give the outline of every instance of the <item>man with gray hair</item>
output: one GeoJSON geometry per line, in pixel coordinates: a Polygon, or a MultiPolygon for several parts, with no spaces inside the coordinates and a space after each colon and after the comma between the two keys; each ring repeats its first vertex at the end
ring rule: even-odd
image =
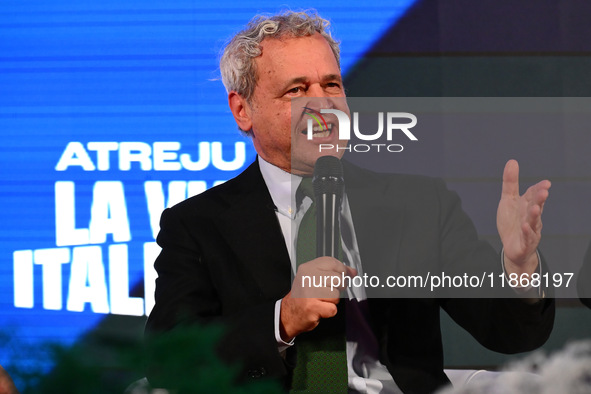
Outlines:
{"type": "MultiPolygon", "coordinates": [[[[328,22],[312,12],[287,12],[277,16],[256,18],[226,46],[220,66],[230,109],[239,128],[251,138],[259,157],[239,176],[163,212],[158,242],[163,249],[154,266],[158,272],[155,297],[156,303],[147,323],[148,332],[167,331],[182,323],[223,323],[228,329],[219,346],[219,353],[226,361],[242,363],[242,379],[278,378],[294,392],[430,393],[448,382],[444,373],[439,317],[441,307],[486,347],[503,352],[517,352],[535,349],[547,339],[553,325],[554,301],[536,296],[524,299],[368,299],[363,296],[339,303],[340,290],[322,286],[313,293],[299,285],[303,276],[353,277],[371,267],[384,245],[397,244],[406,260],[391,257],[392,268],[417,256],[438,268],[453,263],[469,266],[476,260],[490,272],[532,275],[540,266],[537,248],[540,238],[542,209],[551,183],[543,180],[519,196],[517,162],[508,161],[503,177],[503,190],[497,217],[498,228],[504,247],[502,256],[479,240],[473,225],[460,206],[458,197],[446,189],[442,181],[423,177],[378,175],[343,162],[346,189],[340,214],[354,240],[342,241],[343,254],[360,258],[323,257],[301,261],[290,230],[299,226],[311,204],[305,197],[296,199],[296,189],[308,181],[319,155],[319,143],[342,148],[348,143],[339,139],[334,126],[315,134],[310,141],[292,125],[292,101],[303,98],[313,110],[327,104],[347,111],[344,101],[345,93],[339,65],[339,47],[328,31],[328,22]],[[388,191],[375,199],[376,206],[359,205],[360,195],[379,195],[378,189],[388,191]],[[384,213],[379,206],[391,207],[391,212],[384,213]],[[398,225],[410,227],[401,232],[398,225]]],[[[343,148],[321,153],[341,158],[343,148]]]]}

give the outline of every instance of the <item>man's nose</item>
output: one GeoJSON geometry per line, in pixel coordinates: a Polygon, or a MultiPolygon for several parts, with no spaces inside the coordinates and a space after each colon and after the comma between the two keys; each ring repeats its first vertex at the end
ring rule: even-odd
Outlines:
{"type": "Polygon", "coordinates": [[[332,97],[326,93],[324,89],[318,84],[314,84],[309,87],[307,93],[309,100],[306,106],[312,108],[319,110],[322,109],[331,109],[335,108],[335,104],[332,97]]]}

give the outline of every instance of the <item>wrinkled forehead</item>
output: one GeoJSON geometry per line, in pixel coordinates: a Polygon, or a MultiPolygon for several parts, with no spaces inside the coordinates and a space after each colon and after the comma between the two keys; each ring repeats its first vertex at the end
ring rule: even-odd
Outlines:
{"type": "Polygon", "coordinates": [[[295,73],[299,70],[305,71],[312,64],[319,66],[329,63],[332,67],[331,73],[336,73],[340,74],[340,70],[337,59],[332,50],[328,41],[319,32],[312,35],[302,36],[295,36],[291,34],[286,34],[278,38],[273,37],[265,38],[259,45],[260,51],[260,55],[254,58],[254,67],[255,77],[257,80],[262,77],[273,75],[280,71],[291,71],[295,73]]]}

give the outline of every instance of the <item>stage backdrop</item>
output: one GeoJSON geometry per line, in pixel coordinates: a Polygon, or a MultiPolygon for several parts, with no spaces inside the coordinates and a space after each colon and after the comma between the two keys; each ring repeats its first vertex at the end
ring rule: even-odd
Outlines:
{"type": "MultiPolygon", "coordinates": [[[[152,265],[159,248],[155,243],[161,210],[236,175],[256,157],[249,139],[241,136],[228,110],[216,60],[226,40],[256,14],[311,6],[298,0],[281,6],[269,1],[225,1],[222,6],[193,1],[54,1],[5,1],[0,4],[0,282],[0,326],[13,350],[0,353],[0,365],[14,365],[19,346],[40,344],[50,340],[69,345],[116,316],[133,322],[138,330],[152,307],[155,275],[152,265]]],[[[589,94],[588,19],[581,19],[589,7],[577,1],[535,3],[524,1],[447,2],[402,0],[396,1],[320,1],[312,5],[334,23],[333,34],[342,41],[342,70],[351,96],[580,96],[589,94]]],[[[442,166],[424,165],[425,159],[403,157],[397,170],[452,178],[459,190],[475,179],[460,173],[447,174],[442,166]]],[[[561,245],[570,242],[573,258],[581,258],[590,235],[589,227],[579,226],[557,230],[553,239],[561,245]]],[[[588,168],[572,179],[587,194],[590,180],[588,168]]],[[[587,203],[580,201],[581,216],[589,218],[587,203]]],[[[483,224],[486,236],[495,237],[490,224],[483,224]]],[[[35,356],[18,362],[35,362],[35,356]]],[[[531,178],[545,175],[530,171],[531,178]]]]}
{"type": "MultiPolygon", "coordinates": [[[[152,266],[159,249],[155,243],[161,210],[239,174],[256,156],[249,139],[241,136],[227,107],[226,93],[219,78],[218,57],[227,39],[256,14],[308,8],[308,3],[296,1],[284,6],[270,1],[228,1],[222,6],[193,1],[141,1],[62,1],[2,2],[0,8],[0,203],[0,326],[9,336],[31,344],[52,339],[69,345],[110,315],[145,316],[152,309],[155,273],[152,266]]],[[[319,12],[334,21],[335,35],[343,41],[342,66],[345,73],[379,37],[407,11],[414,1],[400,0],[388,4],[320,1],[313,4],[319,12]]],[[[0,352],[0,365],[11,364],[10,352],[0,352]]]]}

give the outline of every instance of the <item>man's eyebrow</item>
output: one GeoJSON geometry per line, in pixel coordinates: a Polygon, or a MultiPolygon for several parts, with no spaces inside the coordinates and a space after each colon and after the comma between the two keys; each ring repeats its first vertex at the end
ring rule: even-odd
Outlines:
{"type": "MultiPolygon", "coordinates": [[[[304,76],[300,76],[302,77],[296,77],[291,79],[284,84],[282,90],[287,90],[288,87],[292,85],[299,84],[305,84],[309,82],[308,78],[304,76]]],[[[331,81],[337,81],[341,83],[342,83],[342,79],[341,75],[337,74],[328,74],[324,76],[323,76],[321,80],[323,84],[324,83],[331,81]]]]}
{"type": "Polygon", "coordinates": [[[334,81],[338,81],[342,83],[342,79],[341,75],[337,74],[327,74],[329,75],[325,75],[322,79],[323,82],[334,81]]]}

